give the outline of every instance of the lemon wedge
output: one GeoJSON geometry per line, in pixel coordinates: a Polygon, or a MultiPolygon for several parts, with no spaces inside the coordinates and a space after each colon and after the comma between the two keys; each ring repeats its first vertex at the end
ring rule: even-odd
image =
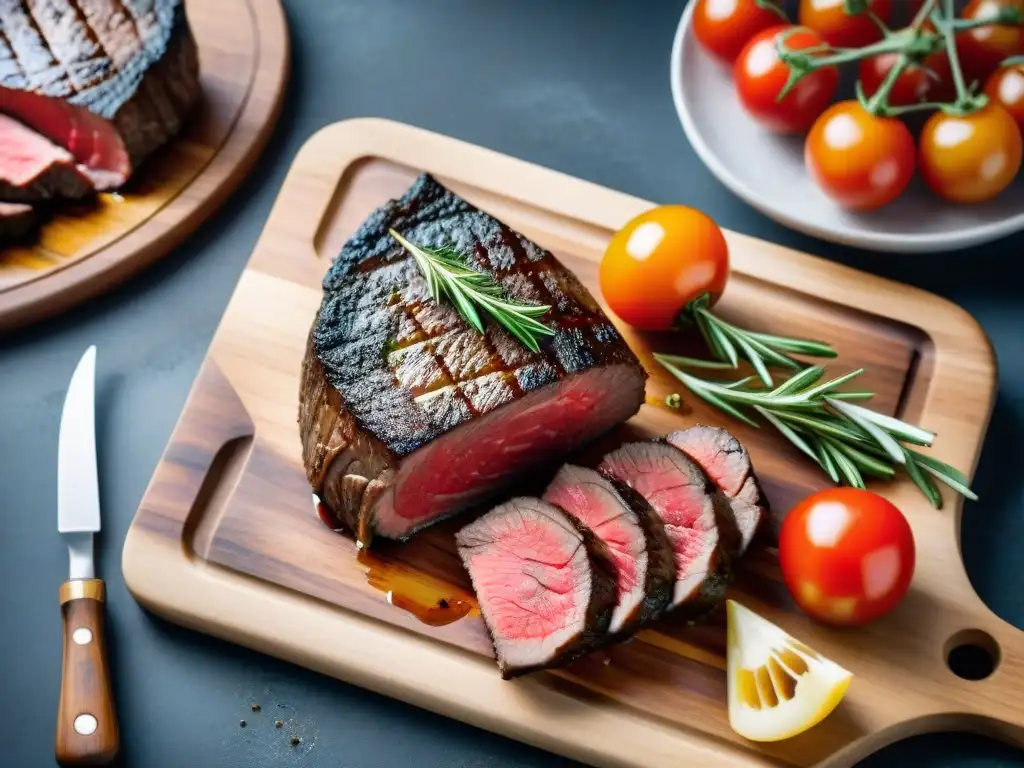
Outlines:
{"type": "Polygon", "coordinates": [[[727,600],[728,629],[727,643],[728,707],[731,727],[741,736],[754,741],[778,741],[798,734],[812,727],[833,711],[846,693],[852,678],[851,673],[792,637],[779,627],[733,600],[727,600]]]}

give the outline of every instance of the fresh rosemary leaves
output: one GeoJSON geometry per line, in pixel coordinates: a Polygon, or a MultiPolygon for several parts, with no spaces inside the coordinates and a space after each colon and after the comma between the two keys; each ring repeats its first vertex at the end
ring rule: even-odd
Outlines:
{"type": "Polygon", "coordinates": [[[504,297],[501,287],[490,275],[470,268],[461,254],[448,247],[433,249],[413,244],[393,229],[388,229],[391,236],[411,254],[428,284],[431,296],[436,302],[447,298],[467,323],[482,334],[485,330],[479,310],[483,310],[533,352],[539,352],[539,338],[555,334],[552,329],[537,320],[550,309],[550,305],[531,304],[504,297]]]}
{"type": "MultiPolygon", "coordinates": [[[[863,391],[838,392],[837,388],[864,372],[860,369],[821,383],[826,369],[822,366],[807,367],[770,390],[752,383],[759,377],[752,376],[733,382],[713,382],[689,374],[681,368],[690,365],[690,358],[655,353],[654,358],[696,395],[728,414],[754,427],[760,426],[744,408],[752,409],[819,465],[834,482],[864,489],[864,475],[888,479],[895,474],[895,465],[901,466],[935,508],[941,508],[942,499],[933,477],[969,499],[976,500],[965,476],[955,468],[903,445],[931,446],[935,436],[932,432],[860,406],[852,402],[870,399],[874,393],[863,391]]],[[[718,363],[718,368],[732,368],[728,363],[718,363]]]]}

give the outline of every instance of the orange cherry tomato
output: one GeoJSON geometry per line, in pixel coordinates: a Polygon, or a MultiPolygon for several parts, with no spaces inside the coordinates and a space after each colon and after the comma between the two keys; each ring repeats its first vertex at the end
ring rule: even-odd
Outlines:
{"type": "Polygon", "coordinates": [[[807,496],[791,510],[781,526],[779,538],[779,560],[784,581],[799,607],[814,619],[835,626],[859,626],[879,618],[897,606],[908,592],[915,566],[915,543],[910,525],[897,507],[876,493],[854,488],[832,488],[807,496]]]}
{"type": "Polygon", "coordinates": [[[773,10],[764,4],[751,0],[697,0],[693,20],[695,36],[705,50],[727,63],[732,64],[748,40],[759,32],[786,21],[780,10],[773,10]]]}
{"type": "Polygon", "coordinates": [[[720,228],[704,213],[684,205],[665,205],[648,210],[630,221],[614,235],[603,256],[599,270],[599,283],[603,297],[613,312],[629,325],[642,330],[668,330],[674,327],[680,314],[693,299],[709,292],[712,305],[725,288],[729,271],[728,247],[720,228]]]}
{"type": "Polygon", "coordinates": [[[1024,152],[1021,132],[1012,116],[999,104],[991,102],[982,109],[970,115],[956,116],[937,111],[926,122],[920,137],[918,164],[925,182],[944,199],[959,203],[979,203],[993,198],[1010,184],[1019,170],[1024,152]]]}
{"type": "Polygon", "coordinates": [[[767,129],[779,133],[799,132],[808,128],[832,100],[838,86],[839,72],[837,67],[831,66],[816,70],[803,78],[780,100],[776,101],[789,77],[789,67],[778,57],[777,46],[780,35],[786,35],[784,43],[788,50],[797,50],[824,45],[822,38],[815,31],[790,25],[781,25],[765,30],[751,38],[735,61],[734,78],[739,98],[745,110],[767,129]]]}
{"type": "Polygon", "coordinates": [[[992,101],[1000,105],[1014,118],[1020,130],[1024,133],[1024,64],[1017,64],[1000,68],[990,77],[985,86],[985,92],[992,101]]]}
{"type": "MultiPolygon", "coordinates": [[[[898,76],[888,96],[888,105],[893,106],[904,106],[928,100],[932,86],[936,81],[926,68],[918,64],[910,64],[898,76]]],[[[868,98],[874,95],[900,57],[899,53],[884,53],[862,59],[859,65],[859,78],[863,91],[868,98]]]]}
{"type": "MultiPolygon", "coordinates": [[[[866,12],[851,14],[847,13],[847,0],[801,0],[798,13],[799,23],[818,32],[826,42],[835,47],[861,47],[881,39],[882,31],[866,12]]],[[[892,0],[868,0],[867,8],[887,24],[891,21],[892,7],[892,0]]]]}
{"type": "MultiPolygon", "coordinates": [[[[1024,51],[1024,27],[992,24],[966,30],[957,34],[957,48],[962,70],[968,85],[975,80],[983,84],[1004,59],[1024,51]]],[[[964,9],[962,19],[994,19],[1002,8],[1015,8],[1024,14],[1024,0],[971,0],[964,9]]]]}
{"type": "Polygon", "coordinates": [[[818,118],[808,135],[805,145],[805,162],[812,177],[825,194],[846,208],[862,210],[874,209],[892,202],[902,193],[913,177],[916,152],[912,133],[900,119],[875,116],[869,112],[855,99],[834,104],[818,118]]]}

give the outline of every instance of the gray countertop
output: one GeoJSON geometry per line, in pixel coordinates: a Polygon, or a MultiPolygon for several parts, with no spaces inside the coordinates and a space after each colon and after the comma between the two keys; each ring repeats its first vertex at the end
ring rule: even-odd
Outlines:
{"type": "MultiPolygon", "coordinates": [[[[1024,626],[1024,588],[1021,454],[1013,442],[1024,439],[1024,283],[1019,278],[1023,236],[967,252],[934,256],[900,256],[859,252],[794,234],[754,212],[718,183],[691,152],[675,116],[668,87],[668,55],[684,0],[336,0],[287,0],[293,46],[293,72],[282,119],[263,158],[242,190],[168,258],[122,288],[63,316],[0,340],[0,618],[0,685],[5,713],[0,720],[0,767],[51,767],[61,648],[56,590],[66,571],[66,552],[55,530],[57,426],[64,392],[75,363],[88,344],[98,344],[98,435],[104,531],[99,546],[99,569],[109,582],[109,632],[126,767],[135,768],[314,766],[457,768],[574,765],[569,761],[169,624],[146,613],[126,591],[119,571],[122,540],[188,392],[209,341],[297,148],[320,126],[352,116],[382,115],[453,136],[652,200],[697,205],[726,227],[929,289],[965,307],[984,325],[1000,362],[1000,394],[974,486],[983,501],[965,506],[962,547],[972,581],[986,602],[1005,619],[1024,626]],[[296,750],[272,723],[279,717],[304,740],[296,750]]],[[[866,766],[1024,766],[1024,753],[978,736],[939,734],[902,741],[864,762],[866,766]]]]}

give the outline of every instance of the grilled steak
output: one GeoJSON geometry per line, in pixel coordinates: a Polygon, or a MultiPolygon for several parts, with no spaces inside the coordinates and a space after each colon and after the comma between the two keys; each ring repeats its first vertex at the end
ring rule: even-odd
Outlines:
{"type": "Polygon", "coordinates": [[[736,438],[724,429],[702,425],[671,433],[666,437],[666,441],[685,453],[698,464],[727,497],[741,535],[740,553],[745,552],[767,515],[768,503],[762,492],[747,451],[736,438]]]}
{"type": "Polygon", "coordinates": [[[325,296],[311,330],[301,378],[299,420],[305,467],[312,490],[365,540],[371,532],[403,539],[426,525],[480,501],[531,468],[554,459],[634,415],[643,402],[646,373],[584,286],[550,254],[423,174],[403,197],[379,207],[346,243],[323,281],[325,296]],[[510,297],[553,306],[541,319],[555,331],[534,354],[490,319],[484,335],[471,328],[449,303],[430,300],[427,284],[410,255],[387,233],[391,227],[420,247],[451,246],[468,257],[474,267],[495,276],[510,297]]]}
{"type": "Polygon", "coordinates": [[[0,202],[0,243],[19,238],[28,233],[35,224],[35,213],[31,206],[24,204],[0,202]]]}
{"type": "Polygon", "coordinates": [[[608,641],[607,631],[617,597],[614,568],[603,545],[582,523],[563,511],[539,499],[521,497],[505,502],[459,531],[456,536],[459,554],[472,580],[482,614],[492,638],[501,675],[506,679],[545,667],[561,666],[608,641]]]}
{"type": "Polygon", "coordinates": [[[731,561],[739,546],[737,525],[730,518],[726,501],[700,468],[679,450],[662,441],[625,444],[604,457],[599,469],[637,491],[661,517],[673,548],[675,559],[675,583],[670,608],[685,606],[682,610],[688,617],[700,615],[720,602],[729,579],[731,561]]]}
{"type": "Polygon", "coordinates": [[[97,189],[113,188],[123,183],[143,159],[177,133],[199,93],[198,53],[180,0],[0,0],[0,111],[18,119],[70,152],[78,164],[90,169],[97,189]]]}
{"type": "Polygon", "coordinates": [[[0,200],[11,201],[38,201],[57,197],[78,198],[94,190],[87,170],[78,165],[70,153],[12,118],[0,114],[0,200]]]}
{"type": "Polygon", "coordinates": [[[619,637],[629,635],[643,624],[659,616],[669,604],[675,579],[675,566],[672,547],[661,519],[641,496],[628,487],[592,469],[566,464],[560,470],[545,491],[543,498],[579,519],[604,543],[610,554],[617,573],[618,602],[612,615],[609,632],[619,637]]]}

